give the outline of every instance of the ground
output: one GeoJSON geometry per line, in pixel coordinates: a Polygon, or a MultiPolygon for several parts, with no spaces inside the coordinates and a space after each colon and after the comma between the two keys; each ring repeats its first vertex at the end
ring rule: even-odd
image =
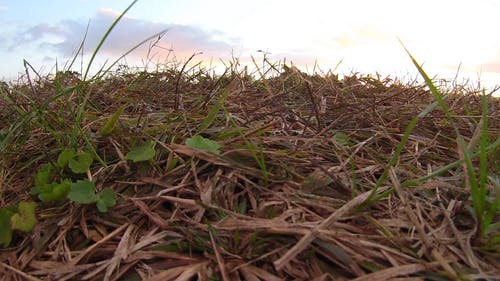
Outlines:
{"type": "Polygon", "coordinates": [[[441,87],[446,111],[426,85],[402,82],[396,79],[356,74],[343,77],[330,73],[308,75],[294,67],[269,64],[253,74],[229,68],[224,75],[213,75],[206,69],[170,67],[152,72],[122,70],[95,80],[82,81],[77,72],[63,72],[53,77],[26,80],[18,85],[2,85],[0,101],[0,138],[1,142],[0,207],[22,215],[18,202],[34,202],[36,222],[31,230],[21,231],[14,227],[9,215],[3,228],[12,228],[12,238],[0,253],[0,276],[5,280],[489,280],[500,277],[498,211],[492,210],[489,228],[478,214],[473,189],[484,188],[485,215],[497,201],[499,166],[500,100],[488,94],[485,114],[482,105],[482,92],[465,86],[441,87]],[[74,193],[79,187],[91,189],[90,199],[86,203],[74,193]],[[465,155],[459,139],[463,140],[470,155],[465,155]],[[90,164],[83,161],[90,154],[90,164]]]}

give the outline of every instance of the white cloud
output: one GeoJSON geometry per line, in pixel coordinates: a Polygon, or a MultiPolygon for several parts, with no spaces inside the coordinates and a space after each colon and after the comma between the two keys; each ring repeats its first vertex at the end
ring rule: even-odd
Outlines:
{"type": "MultiPolygon", "coordinates": [[[[227,56],[238,42],[236,38],[225,38],[224,33],[217,31],[205,30],[196,26],[173,24],[156,23],[146,20],[123,17],[106,40],[100,51],[103,55],[112,56],[118,56],[124,53],[140,42],[152,35],[166,29],[169,29],[159,43],[156,52],[167,52],[163,50],[173,48],[176,53],[185,53],[203,52],[214,56],[221,55],[227,56]]],[[[55,25],[43,23],[28,28],[18,36],[10,46],[11,51],[21,47],[25,44],[37,44],[42,50],[55,51],[66,58],[74,55],[85,35],[87,23],[71,20],[64,20],[55,25]]],[[[90,21],[88,33],[85,39],[84,46],[86,53],[91,53],[99,43],[103,35],[119,14],[110,9],[100,9],[90,21]]],[[[146,44],[135,52],[138,57],[145,56],[148,46],[146,44]]]]}

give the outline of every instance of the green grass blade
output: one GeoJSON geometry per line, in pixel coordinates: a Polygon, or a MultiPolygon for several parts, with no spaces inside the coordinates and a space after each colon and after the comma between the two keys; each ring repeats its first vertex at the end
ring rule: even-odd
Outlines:
{"type": "Polygon", "coordinates": [[[460,147],[464,153],[464,157],[466,157],[466,163],[469,170],[469,174],[471,181],[474,181],[473,185],[477,185],[477,181],[472,169],[472,163],[470,160],[470,153],[467,152],[467,147],[464,140],[459,131],[457,126],[453,121],[453,117],[450,112],[446,103],[445,102],[446,96],[442,95],[430,78],[404,45],[400,39],[399,41],[405,50],[412,61],[414,65],[418,70],[421,75],[424,79],[426,84],[429,88],[434,97],[443,111],[447,119],[452,125],[454,129],[457,136],[460,147]]]}
{"type": "Polygon", "coordinates": [[[500,209],[500,179],[497,177],[493,177],[493,176],[489,179],[492,183],[495,195],[495,197],[492,201],[485,213],[484,217],[484,221],[481,230],[481,235],[484,235],[488,233],[491,229],[492,224],[493,220],[497,213],[500,209]]]}
{"type": "Polygon", "coordinates": [[[104,67],[103,67],[91,78],[94,79],[100,79],[114,67],[119,61],[142,45],[156,37],[161,36],[169,30],[170,29],[165,29],[155,34],[154,34],[140,42],[123,54],[112,63],[109,67],[104,70],[103,71],[104,67]]]}
{"type": "Polygon", "coordinates": [[[424,117],[429,113],[433,111],[439,104],[435,102],[430,104],[421,112],[410,121],[405,130],[403,137],[401,141],[397,147],[395,152],[392,157],[391,157],[382,174],[378,179],[375,186],[365,204],[369,204],[373,203],[387,195],[392,191],[387,191],[379,195],[375,196],[378,190],[383,183],[386,179],[389,173],[391,167],[393,167],[397,162],[413,130],[416,126],[420,118],[424,117]]]}
{"type": "Polygon", "coordinates": [[[445,102],[445,98],[440,92],[427,74],[405,46],[400,39],[398,39],[400,43],[404,49],[407,53],[415,67],[416,67],[422,77],[423,77],[426,84],[429,88],[434,97],[445,114],[447,118],[451,121],[452,120],[451,115],[445,102]]]}
{"type": "Polygon", "coordinates": [[[487,190],[487,156],[486,149],[489,141],[488,134],[488,105],[486,96],[484,92],[481,97],[482,111],[482,118],[480,123],[482,123],[481,134],[479,145],[479,181],[478,192],[479,202],[477,202],[481,205],[477,208],[477,212],[481,212],[481,215],[486,211],[485,217],[480,227],[480,235],[484,235],[490,223],[496,210],[497,205],[493,204],[489,209],[493,209],[493,213],[490,213],[489,210],[485,210],[486,208],[486,198],[488,197],[487,190]]]}
{"type": "Polygon", "coordinates": [[[218,113],[221,109],[228,96],[229,96],[230,88],[229,86],[226,86],[222,92],[220,99],[216,102],[216,103],[210,110],[207,116],[200,125],[198,132],[201,133],[211,125],[215,119],[218,113]]]}
{"type": "MultiPolygon", "coordinates": [[[[452,169],[456,168],[464,163],[465,159],[460,159],[440,168],[431,173],[416,179],[412,180],[405,181],[402,185],[402,186],[406,187],[418,185],[418,184],[430,179],[434,178],[452,169]]],[[[500,138],[496,138],[498,139],[493,143],[487,146],[485,150],[485,153],[489,153],[496,150],[496,149],[500,148],[500,138]]],[[[474,158],[479,157],[479,152],[475,152],[471,157],[474,158]]]]}
{"type": "Polygon", "coordinates": [[[487,176],[487,155],[486,150],[489,142],[488,131],[488,105],[486,95],[483,93],[481,101],[482,103],[482,125],[481,132],[480,145],[479,149],[480,153],[479,158],[480,156],[479,184],[480,182],[481,193],[482,198],[487,196],[486,192],[487,192],[486,188],[487,176]]]}
{"type": "Polygon", "coordinates": [[[488,223],[485,219],[486,205],[487,196],[486,183],[487,164],[486,159],[486,149],[488,141],[487,130],[487,116],[488,108],[485,96],[483,93],[482,102],[482,118],[483,124],[481,130],[480,147],[479,156],[480,160],[479,175],[479,179],[477,178],[472,161],[473,154],[467,145],[463,137],[460,133],[458,127],[453,121],[453,117],[447,107],[444,96],[440,92],[429,77],[400,40],[399,41],[424,79],[431,92],[445,114],[446,118],[452,125],[456,133],[459,149],[462,151],[467,173],[474,210],[480,226],[480,235],[483,235],[488,223]]]}
{"type": "Polygon", "coordinates": [[[90,21],[87,25],[85,33],[81,42],[79,46],[79,47],[75,53],[72,60],[68,66],[67,69],[70,71],[77,58],[79,53],[82,52],[84,45],[84,43],[87,37],[90,24],[90,21]]]}
{"type": "Polygon", "coordinates": [[[26,123],[31,121],[37,114],[39,112],[46,110],[49,104],[62,96],[66,95],[72,92],[79,87],[77,84],[76,86],[72,86],[65,89],[61,91],[55,95],[48,98],[39,108],[35,108],[27,112],[20,112],[18,109],[18,113],[22,115],[10,126],[4,138],[0,142],[0,151],[4,151],[3,150],[9,141],[16,131],[23,127],[26,123]]]}
{"type": "MultiPolygon", "coordinates": [[[[80,134],[88,146],[95,158],[104,166],[107,164],[98,156],[97,152],[92,144],[81,127],[80,124],[82,120],[85,107],[92,91],[87,88],[87,92],[84,97],[83,101],[79,104],[78,109],[77,115],[75,117],[75,133],[80,134]]],[[[93,52],[82,80],[86,81],[89,72],[93,62],[97,54],[111,32],[118,23],[123,17],[132,7],[139,0],[134,0],[113,22],[107,30],[101,39],[98,45],[93,52]]]]}
{"type": "Polygon", "coordinates": [[[107,120],[104,124],[99,130],[100,135],[102,136],[106,136],[110,134],[114,129],[116,124],[119,119],[125,108],[125,105],[123,105],[117,109],[107,120]]]}
{"type": "Polygon", "coordinates": [[[115,20],[110,26],[107,30],[104,35],[101,39],[94,51],[89,62],[86,70],[82,80],[85,81],[90,70],[92,64],[97,54],[109,35],[116,25],[122,18],[132,7],[139,0],[134,0],[115,20]]]}
{"type": "MultiPolygon", "coordinates": [[[[264,184],[267,188],[268,185],[269,179],[269,174],[267,168],[267,166],[265,160],[264,149],[262,145],[258,146],[256,146],[247,138],[242,130],[238,130],[238,133],[245,143],[245,144],[249,149],[250,153],[251,153],[253,158],[259,166],[260,169],[264,180],[264,184]],[[256,150],[258,149],[259,153],[257,156],[256,150]]],[[[234,128],[238,128],[238,126],[227,110],[223,107],[222,107],[228,119],[234,127],[234,128]]],[[[260,131],[259,134],[260,136],[260,131]]]]}

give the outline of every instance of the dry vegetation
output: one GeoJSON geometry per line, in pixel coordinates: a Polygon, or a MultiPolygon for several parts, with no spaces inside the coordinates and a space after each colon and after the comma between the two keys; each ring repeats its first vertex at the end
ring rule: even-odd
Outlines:
{"type": "MultiPolygon", "coordinates": [[[[481,237],[471,203],[468,181],[454,130],[439,108],[420,119],[393,167],[387,167],[411,120],[435,100],[423,85],[355,74],[340,78],[334,74],[308,75],[293,67],[268,65],[265,72],[248,74],[229,69],[224,75],[216,76],[200,68],[185,70],[175,67],[151,73],[123,71],[97,81],[83,82],[69,72],[35,82],[3,87],[0,102],[0,137],[4,140],[12,132],[1,153],[0,182],[0,208],[21,201],[36,200],[37,225],[30,233],[15,232],[10,246],[0,251],[0,280],[373,280],[493,280],[500,275],[499,229],[481,237]],[[67,200],[45,204],[30,194],[34,177],[42,164],[55,162],[62,149],[69,146],[84,150],[93,147],[102,161],[95,161],[84,177],[95,181],[98,191],[108,186],[118,194],[117,205],[103,214],[93,205],[81,205],[67,200]],[[154,140],[156,155],[152,160],[134,163],[123,156],[134,147],[147,140],[154,140]],[[185,146],[185,140],[195,134],[218,142],[222,147],[219,155],[185,146]],[[100,127],[123,105],[124,110],[113,132],[105,137],[99,134],[100,127]],[[90,97],[77,124],[78,111],[86,94],[90,97]],[[73,89],[49,102],[50,98],[68,88],[73,89]],[[441,174],[424,177],[450,164],[441,174]],[[206,121],[211,112],[216,114],[212,123],[206,121]],[[378,189],[373,190],[381,176],[385,177],[378,189]],[[30,118],[19,122],[27,112],[30,118]]],[[[474,147],[480,134],[481,96],[473,90],[458,86],[447,90],[447,103],[462,136],[474,147]]],[[[488,100],[488,135],[493,142],[500,136],[500,100],[489,95],[488,100]]],[[[488,173],[499,176],[500,148],[487,154],[488,173]]],[[[492,223],[499,223],[498,212],[492,223]]]]}

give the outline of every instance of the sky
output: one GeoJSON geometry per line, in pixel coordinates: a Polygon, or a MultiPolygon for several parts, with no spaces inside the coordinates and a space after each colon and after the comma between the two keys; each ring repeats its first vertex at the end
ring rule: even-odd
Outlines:
{"type": "MultiPolygon", "coordinates": [[[[467,79],[474,83],[481,80],[481,85],[490,88],[500,83],[500,36],[498,36],[500,0],[463,1],[459,0],[350,0],[306,0],[255,0],[251,1],[227,0],[204,1],[200,0],[139,0],[116,26],[98,54],[93,68],[108,65],[138,43],[160,31],[168,30],[155,45],[152,40],[125,57],[121,63],[131,66],[144,67],[168,62],[173,60],[182,61],[195,54],[194,62],[202,61],[205,67],[216,66],[237,57],[242,64],[251,64],[252,57],[261,62],[264,55],[271,61],[285,61],[310,72],[314,70],[333,70],[340,75],[355,72],[411,79],[417,77],[417,72],[401,44],[399,38],[432,78],[451,79],[457,76],[460,83],[467,79]]],[[[94,49],[112,22],[131,2],[123,0],[15,0],[0,0],[0,81],[16,79],[25,72],[24,59],[41,75],[65,68],[75,55],[86,33],[83,56],[78,56],[72,70],[80,71],[86,66],[94,49]]]]}

